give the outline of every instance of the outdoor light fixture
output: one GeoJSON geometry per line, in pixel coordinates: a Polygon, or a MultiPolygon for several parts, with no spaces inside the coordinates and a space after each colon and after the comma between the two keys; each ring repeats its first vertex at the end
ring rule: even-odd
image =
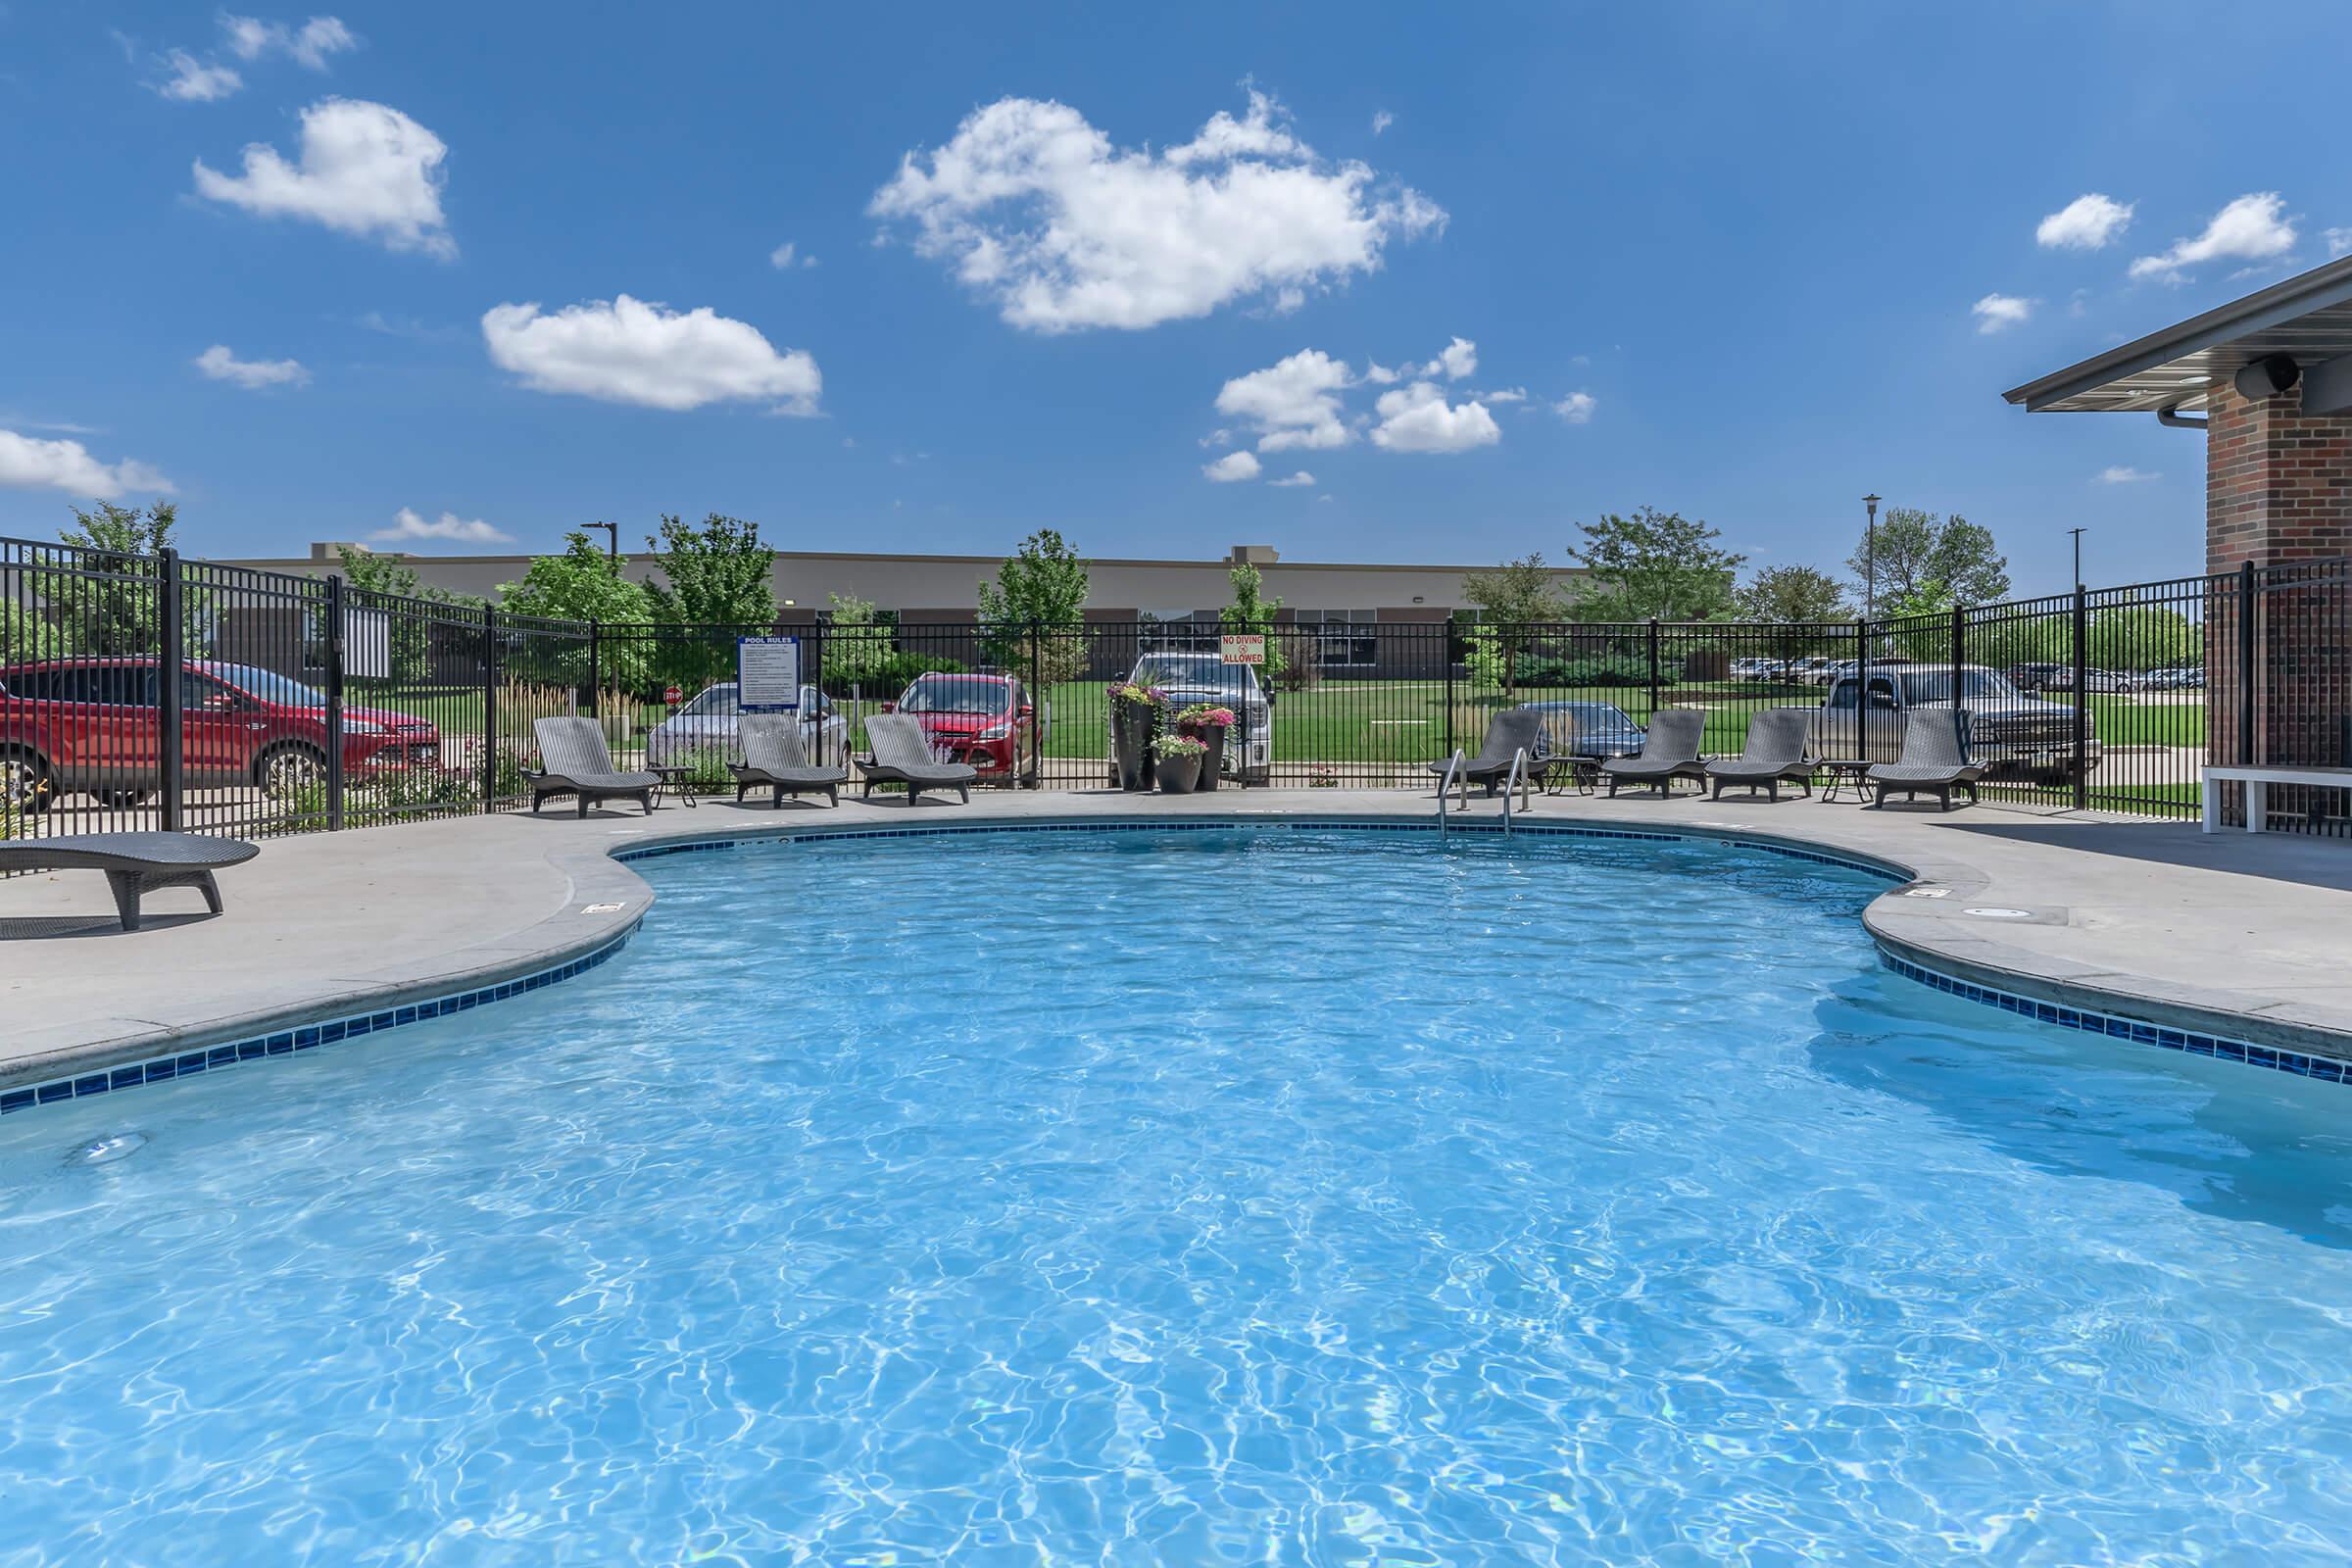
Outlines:
{"type": "Polygon", "coordinates": [[[1863,497],[1867,510],[1865,563],[1865,621],[1871,619],[1875,612],[1875,524],[1876,514],[1882,498],[1874,493],[1863,497]]]}
{"type": "Polygon", "coordinates": [[[2251,362],[2236,372],[2233,383],[2238,393],[2251,401],[2259,401],[2291,390],[2300,380],[2300,368],[2291,356],[2277,353],[2251,362]]]}

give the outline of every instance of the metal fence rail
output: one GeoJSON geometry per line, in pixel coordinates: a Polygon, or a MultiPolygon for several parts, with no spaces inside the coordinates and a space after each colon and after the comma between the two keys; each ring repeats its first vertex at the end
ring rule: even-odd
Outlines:
{"type": "MultiPolygon", "coordinates": [[[[1660,710],[1702,710],[1705,753],[1737,755],[1757,712],[1789,706],[1811,709],[1817,758],[1892,759],[1909,712],[1962,707],[1989,804],[2183,818],[2196,814],[2206,762],[2345,763],[2352,704],[2352,563],[2300,563],[1861,622],[1489,624],[1467,619],[1275,619],[1251,628],[1148,617],[1054,627],[978,623],[602,624],[532,618],[451,599],[381,595],[323,578],[43,543],[0,540],[0,833],[28,836],[164,825],[256,837],[510,808],[526,798],[536,717],[595,714],[619,766],[677,766],[687,788],[726,788],[734,747],[736,643],[744,637],[798,636],[808,750],[835,765],[863,751],[865,719],[889,708],[914,711],[936,748],[1004,788],[1096,789],[1114,783],[1109,684],[1130,679],[1234,711],[1223,786],[1430,788],[1430,764],[1478,744],[1498,711],[1533,704],[1552,756],[1631,753],[1660,710]],[[1237,629],[1263,636],[1263,664],[1224,665],[1218,636],[1237,629]]],[[[2352,832],[2344,790],[2273,789],[2272,829],[2352,832]]]]}

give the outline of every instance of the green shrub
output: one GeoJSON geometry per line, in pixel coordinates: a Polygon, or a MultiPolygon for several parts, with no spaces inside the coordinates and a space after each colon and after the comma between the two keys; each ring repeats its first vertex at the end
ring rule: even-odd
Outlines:
{"type": "Polygon", "coordinates": [[[925,673],[961,673],[969,666],[956,660],[909,652],[895,652],[877,660],[869,660],[863,672],[840,671],[828,665],[823,672],[822,687],[827,696],[847,699],[855,682],[864,701],[894,701],[914,678],[925,673]]]}

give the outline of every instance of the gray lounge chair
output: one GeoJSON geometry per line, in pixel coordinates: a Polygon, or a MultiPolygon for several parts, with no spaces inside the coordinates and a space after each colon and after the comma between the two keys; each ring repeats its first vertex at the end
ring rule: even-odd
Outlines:
{"type": "Polygon", "coordinates": [[[168,831],[84,834],[44,840],[0,843],[0,872],[96,868],[106,874],[123,931],[138,931],[141,923],[141,897],[147,892],[170,887],[194,887],[200,891],[211,912],[220,913],[223,906],[212,871],[251,859],[260,852],[257,845],[240,840],[168,831]]]}
{"type": "Polygon", "coordinates": [[[1977,803],[1977,783],[1984,768],[1968,760],[1968,715],[1965,710],[1920,709],[1908,711],[1898,762],[1875,764],[1865,774],[1866,782],[1876,787],[1877,797],[1871,808],[1883,808],[1889,794],[1899,794],[1912,801],[1922,794],[1935,794],[1942,810],[1949,811],[1954,788],[1965,790],[1970,804],[1977,803]]]}
{"type": "Polygon", "coordinates": [[[764,786],[772,790],[772,803],[779,810],[784,796],[822,793],[837,808],[839,788],[848,778],[847,768],[809,766],[806,755],[801,722],[795,714],[744,714],[738,721],[738,736],[745,761],[731,765],[737,784],[737,804],[742,804],[750,788],[764,786]]]}
{"type": "Polygon", "coordinates": [[[1655,787],[1662,798],[1671,797],[1673,780],[1688,777],[1704,785],[1706,773],[1697,754],[1707,715],[1698,709],[1669,709],[1656,711],[1649,720],[1641,753],[1637,757],[1606,759],[1600,765],[1611,799],[1621,785],[1655,787]]]}
{"type": "Polygon", "coordinates": [[[635,799],[649,815],[661,777],[652,771],[616,771],[598,721],[587,717],[549,717],[532,722],[544,769],[524,772],[532,791],[531,810],[536,814],[545,800],[569,793],[578,799],[578,816],[585,818],[592,805],[610,799],[635,799]]]}
{"type": "Polygon", "coordinates": [[[1809,797],[1812,764],[1805,759],[1810,729],[1819,710],[1780,708],[1761,710],[1751,719],[1740,758],[1712,760],[1704,764],[1705,775],[1712,788],[1712,798],[1719,800],[1727,786],[1766,791],[1775,803],[1782,782],[1797,783],[1809,797]]]}
{"type": "MultiPolygon", "coordinates": [[[[1496,714],[1490,720],[1477,757],[1467,760],[1459,776],[1483,785],[1486,796],[1493,796],[1507,780],[1515,754],[1522,749],[1528,754],[1527,776],[1540,788],[1549,761],[1537,756],[1544,719],[1542,711],[1521,706],[1496,714]]],[[[1428,764],[1428,770],[1439,777],[1442,784],[1449,762],[1440,761],[1428,764]]]]}
{"type": "Polygon", "coordinates": [[[874,784],[896,783],[906,786],[909,806],[916,805],[923,790],[956,789],[963,803],[968,804],[971,783],[979,776],[975,768],[963,763],[942,763],[933,760],[918,721],[905,713],[873,714],[864,721],[872,758],[857,760],[862,782],[862,798],[870,798],[874,784]]]}

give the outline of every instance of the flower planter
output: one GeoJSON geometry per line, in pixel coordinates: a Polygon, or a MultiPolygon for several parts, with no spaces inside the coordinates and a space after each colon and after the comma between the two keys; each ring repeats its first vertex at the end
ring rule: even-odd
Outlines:
{"type": "Polygon", "coordinates": [[[1224,725],[1202,725],[1185,731],[1205,744],[1207,750],[1200,760],[1200,775],[1196,788],[1200,791],[1215,791],[1219,786],[1224,746],[1227,731],[1224,725]]]}
{"type": "Polygon", "coordinates": [[[1154,725],[1152,710],[1140,705],[1120,703],[1115,707],[1113,730],[1116,768],[1121,789],[1131,792],[1149,791],[1152,786],[1155,760],[1151,749],[1154,725]]]}
{"type": "Polygon", "coordinates": [[[1203,757],[1200,754],[1156,758],[1157,787],[1162,794],[1176,795],[1193,793],[1199,783],[1203,757]]]}

